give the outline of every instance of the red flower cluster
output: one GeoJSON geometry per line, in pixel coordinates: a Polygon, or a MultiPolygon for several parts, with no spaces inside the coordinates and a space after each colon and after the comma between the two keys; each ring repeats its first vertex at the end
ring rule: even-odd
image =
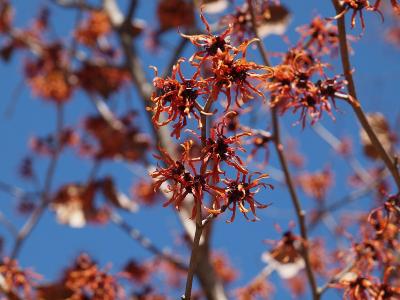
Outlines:
{"type": "Polygon", "coordinates": [[[34,60],[27,61],[25,68],[25,71],[28,82],[31,86],[35,94],[47,100],[56,102],[57,103],[62,103],[69,100],[71,96],[73,88],[70,79],[70,74],[68,69],[68,65],[63,48],[59,43],[42,48],[42,55],[34,60]]]}
{"type": "MultiPolygon", "coordinates": [[[[244,148],[240,146],[240,138],[244,136],[249,136],[252,134],[248,132],[239,133],[233,136],[227,137],[224,134],[224,130],[226,126],[225,120],[210,130],[210,137],[205,142],[205,146],[201,150],[201,156],[193,161],[198,160],[204,161],[207,163],[212,162],[213,166],[213,178],[217,183],[219,180],[219,174],[226,174],[222,171],[220,163],[224,162],[230,166],[234,167],[237,171],[247,175],[248,172],[245,168],[241,159],[236,153],[237,150],[244,152],[244,148]],[[237,147],[232,147],[233,144],[237,147]]],[[[193,131],[190,132],[194,133],[200,140],[202,138],[193,131]]]]}
{"type": "Polygon", "coordinates": [[[69,269],[66,273],[65,284],[66,287],[73,291],[73,299],[89,298],[95,300],[114,300],[120,298],[121,288],[114,277],[110,275],[105,271],[100,270],[98,266],[93,262],[89,256],[85,254],[81,254],[77,259],[74,266],[69,269]]]}
{"type": "Polygon", "coordinates": [[[93,181],[85,185],[77,183],[72,183],[66,184],[60,187],[53,197],[51,205],[57,216],[58,221],[63,224],[66,224],[72,227],[83,227],[87,222],[98,223],[103,223],[108,221],[111,207],[124,209],[130,211],[134,211],[136,208],[136,204],[125,195],[118,191],[113,181],[109,176],[104,178],[93,181]],[[100,205],[96,203],[96,197],[99,193],[105,198],[106,202],[100,205]]]}
{"type": "MultiPolygon", "coordinates": [[[[344,15],[350,10],[352,10],[351,21],[351,28],[355,27],[357,14],[359,15],[360,23],[361,21],[361,26],[364,31],[365,28],[365,22],[363,12],[364,10],[369,11],[373,11],[379,13],[383,21],[383,15],[379,9],[382,3],[382,0],[376,0],[375,4],[372,5],[369,0],[343,0],[342,3],[343,10],[334,18],[336,19],[340,18],[344,15]]],[[[397,0],[390,0],[392,8],[396,14],[400,14],[400,5],[397,0]]]]}
{"type": "Polygon", "coordinates": [[[1,295],[4,291],[6,293],[7,299],[24,299],[29,300],[34,299],[32,293],[32,288],[39,277],[31,271],[21,269],[16,261],[8,258],[4,258],[0,263],[1,295]]]}
{"type": "MultiPolygon", "coordinates": [[[[190,141],[183,144],[184,150],[180,160],[173,160],[166,151],[159,149],[163,156],[155,156],[167,166],[163,168],[157,168],[151,175],[155,181],[155,188],[156,190],[161,188],[168,194],[169,200],[163,204],[166,206],[173,203],[178,210],[187,195],[192,194],[196,204],[200,201],[208,211],[215,214],[223,213],[227,209],[232,210],[231,223],[235,217],[237,207],[243,213],[246,218],[249,211],[245,206],[249,206],[251,211],[254,215],[256,221],[256,209],[268,207],[258,202],[254,198],[260,187],[273,187],[270,185],[260,182],[263,178],[269,177],[265,174],[261,174],[257,179],[253,180],[251,175],[247,180],[246,174],[249,172],[241,165],[241,160],[235,153],[235,149],[228,146],[239,136],[235,136],[230,138],[224,138],[220,137],[216,142],[211,137],[207,142],[206,146],[202,150],[200,157],[190,158],[189,151],[194,142],[190,141]],[[220,163],[225,162],[239,171],[236,180],[226,178],[222,180],[226,187],[220,187],[216,185],[220,182],[220,174],[226,174],[221,170],[220,163]],[[213,196],[212,209],[204,205],[204,192],[213,196]],[[207,166],[212,157],[214,165],[212,169],[207,171],[207,166]],[[162,188],[163,183],[166,184],[166,188],[162,188]],[[209,181],[213,179],[212,183],[209,181]]],[[[196,215],[196,205],[193,205],[192,218],[196,215]]]]}
{"type": "MultiPolygon", "coordinates": [[[[290,13],[288,9],[278,1],[262,0],[253,2],[253,10],[259,38],[262,38],[270,34],[283,34],[290,20],[290,13]]],[[[232,24],[233,28],[232,36],[240,43],[244,42],[247,39],[256,37],[253,28],[252,14],[250,10],[247,1],[241,7],[237,7],[234,13],[229,14],[222,18],[221,22],[223,25],[228,24],[232,24]]]]}
{"type": "Polygon", "coordinates": [[[98,94],[105,98],[109,98],[109,96],[117,92],[127,83],[129,79],[129,75],[127,71],[121,68],[109,66],[99,66],[87,64],[83,64],[80,68],[75,74],[79,82],[80,87],[84,90],[89,93],[93,93],[98,94]]]}
{"type": "Polygon", "coordinates": [[[272,185],[259,182],[263,179],[269,176],[266,174],[260,174],[256,179],[252,180],[252,174],[247,179],[247,176],[238,172],[236,180],[228,179],[223,180],[226,186],[225,188],[213,187],[213,188],[217,193],[217,200],[214,205],[213,213],[221,213],[228,209],[232,211],[232,214],[229,222],[233,221],[235,217],[237,207],[247,220],[248,218],[247,214],[250,210],[254,217],[251,221],[257,221],[256,209],[265,208],[269,206],[261,203],[254,199],[254,195],[258,192],[261,187],[266,188],[266,187],[273,188],[272,185]],[[255,187],[256,190],[252,191],[255,187]],[[247,205],[250,209],[246,208],[247,205]],[[221,205],[221,200],[223,204],[221,205]]]}
{"type": "Polygon", "coordinates": [[[206,82],[204,80],[188,79],[184,77],[180,69],[180,65],[183,60],[179,60],[177,64],[174,66],[171,77],[164,79],[157,76],[157,69],[154,67],[156,77],[154,78],[153,83],[157,90],[153,95],[152,100],[154,102],[153,113],[154,111],[153,121],[156,126],[163,126],[171,122],[176,121],[176,122],[173,126],[174,130],[172,131],[171,135],[179,139],[181,131],[187,124],[187,119],[193,116],[198,122],[199,127],[201,126],[200,119],[200,114],[203,113],[201,105],[197,101],[197,99],[200,95],[208,93],[206,82]],[[178,74],[180,81],[176,78],[178,74]],[[166,117],[162,116],[165,112],[166,117]]]}
{"type": "Polygon", "coordinates": [[[260,88],[272,75],[272,68],[246,61],[246,53],[248,46],[255,40],[246,41],[237,47],[230,44],[229,37],[232,29],[230,25],[221,35],[213,35],[209,25],[203,15],[200,15],[208,33],[194,36],[182,35],[191,41],[198,49],[188,61],[195,69],[194,73],[189,79],[184,76],[181,69],[182,59],[174,66],[171,76],[165,79],[157,76],[157,68],[153,83],[157,90],[152,97],[153,122],[157,127],[173,123],[173,129],[171,135],[179,139],[184,128],[189,126],[188,119],[194,117],[197,121],[198,128],[203,130],[201,136],[195,131],[186,129],[198,138],[202,145],[198,154],[194,154],[194,141],[188,140],[181,145],[183,150],[178,161],[174,159],[163,149],[159,149],[162,155],[155,157],[164,163],[164,167],[158,167],[151,175],[155,181],[155,189],[163,189],[170,198],[163,206],[173,204],[178,210],[181,206],[183,201],[190,193],[193,197],[195,204],[192,211],[192,219],[196,214],[196,203],[201,203],[210,213],[219,214],[228,209],[232,211],[230,222],[234,219],[237,207],[246,217],[250,210],[256,218],[256,209],[268,207],[254,200],[254,196],[260,188],[270,186],[259,181],[268,176],[264,174],[253,180],[246,177],[249,172],[236,151],[245,151],[241,144],[241,138],[252,135],[250,132],[242,132],[228,137],[224,134],[225,129],[232,130],[231,121],[236,112],[229,112],[223,116],[221,121],[210,127],[208,138],[204,133],[204,119],[211,115],[216,115],[218,108],[210,113],[212,104],[216,105],[221,97],[226,99],[225,112],[231,107],[233,95],[238,109],[256,96],[265,97],[260,88]],[[223,169],[223,164],[234,168],[238,174],[236,180],[226,177],[226,173],[223,169]],[[205,194],[209,194],[211,198],[211,208],[205,204],[205,194]],[[224,183],[225,187],[219,186],[220,181],[224,183]],[[209,68],[207,72],[202,72],[203,68],[209,68]],[[205,77],[200,76],[205,73],[205,77]]]}
{"type": "Polygon", "coordinates": [[[189,80],[181,73],[181,58],[174,67],[171,77],[164,79],[157,76],[157,68],[155,78],[153,82],[157,90],[153,95],[152,100],[154,104],[153,110],[154,114],[153,121],[156,126],[162,126],[174,121],[172,136],[179,138],[181,130],[187,125],[187,119],[193,116],[198,122],[201,128],[200,115],[207,114],[199,99],[201,95],[207,95],[214,103],[221,93],[227,98],[226,111],[230,108],[232,100],[232,94],[235,93],[235,102],[239,107],[250,100],[256,95],[265,98],[264,94],[260,91],[259,87],[267,78],[271,77],[271,68],[246,61],[246,49],[252,41],[246,41],[236,48],[229,43],[228,35],[232,32],[230,27],[220,35],[212,35],[209,25],[203,16],[201,17],[206,27],[208,34],[190,36],[182,35],[200,49],[189,60],[192,66],[197,69],[189,80]],[[205,78],[200,76],[201,68],[209,65],[209,76],[205,78]]]}
{"type": "Polygon", "coordinates": [[[80,24],[75,33],[75,37],[76,37],[78,41],[85,45],[92,47],[98,43],[100,38],[108,34],[111,30],[111,24],[107,15],[105,11],[91,11],[87,19],[84,23],[80,24]]]}
{"type": "Polygon", "coordinates": [[[135,113],[133,112],[129,112],[122,117],[109,120],[101,116],[89,116],[85,121],[84,127],[87,133],[96,141],[97,145],[93,145],[89,140],[83,140],[81,144],[81,152],[85,154],[91,154],[96,160],[107,159],[123,159],[131,161],[139,160],[145,156],[145,152],[150,146],[150,142],[148,136],[140,132],[140,130],[134,125],[135,113]]]}
{"type": "Polygon", "coordinates": [[[351,300],[367,299],[382,300],[396,299],[400,297],[400,288],[392,286],[389,283],[390,274],[394,269],[390,267],[385,270],[384,278],[381,282],[375,278],[371,276],[364,276],[361,274],[350,272],[342,279],[340,283],[335,285],[337,288],[341,288],[345,290],[344,297],[351,300]]]}
{"type": "MultiPolygon", "coordinates": [[[[176,161],[173,160],[166,151],[160,149],[162,156],[155,155],[156,158],[164,162],[166,166],[165,168],[158,168],[153,172],[151,174],[155,181],[155,190],[157,190],[165,183],[167,184],[167,188],[163,191],[167,193],[172,193],[172,195],[168,201],[163,204],[166,206],[173,203],[176,209],[179,209],[187,195],[192,194],[195,202],[195,203],[203,201],[204,192],[210,193],[209,177],[213,174],[203,172],[199,174],[196,169],[192,160],[189,159],[186,155],[182,155],[182,160],[176,161]]],[[[194,218],[196,214],[196,205],[193,205],[192,218],[194,218]]],[[[189,151],[190,143],[187,143],[182,146],[186,147],[185,151],[189,151]]],[[[201,168],[202,169],[207,165],[203,160],[201,168]]]]}
{"type": "Polygon", "coordinates": [[[271,106],[277,108],[280,113],[284,114],[287,110],[292,109],[293,113],[300,111],[300,121],[304,128],[308,116],[311,120],[311,125],[322,117],[323,112],[327,112],[333,119],[332,108],[336,106],[335,97],[348,97],[341,92],[346,87],[346,81],[339,76],[329,78],[325,75],[323,69],[327,66],[323,64],[309,52],[296,48],[288,52],[282,64],[279,65],[274,68],[273,78],[266,84],[271,94],[271,106]],[[320,77],[315,81],[313,77],[320,77]]]}
{"type": "Polygon", "coordinates": [[[332,21],[317,16],[312,20],[310,24],[302,26],[297,29],[301,36],[299,46],[305,49],[309,49],[312,53],[318,55],[329,54],[337,51],[339,44],[338,30],[336,25],[334,25],[332,21]]]}

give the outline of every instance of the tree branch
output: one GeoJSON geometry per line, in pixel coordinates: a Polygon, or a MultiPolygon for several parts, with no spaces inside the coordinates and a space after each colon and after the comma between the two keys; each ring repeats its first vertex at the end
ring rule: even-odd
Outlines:
{"type": "Polygon", "coordinates": [[[49,195],[50,193],[55,171],[60,154],[62,150],[62,147],[60,139],[63,126],[63,106],[59,103],[56,108],[57,108],[57,119],[56,132],[55,136],[57,141],[56,148],[53,154],[46,173],[45,181],[43,191],[41,197],[41,201],[39,205],[32,213],[30,217],[20,230],[18,234],[10,256],[13,260],[17,257],[25,241],[38,223],[41,217],[50,203],[51,199],[49,195]]]}
{"type": "MultiPolygon", "coordinates": [[[[157,129],[151,121],[153,116],[151,108],[153,105],[151,98],[154,90],[151,84],[147,81],[145,73],[142,67],[132,40],[131,34],[122,26],[124,19],[115,1],[116,0],[103,0],[103,6],[110,18],[114,27],[118,34],[120,42],[122,46],[126,61],[127,68],[130,72],[133,84],[135,85],[143,102],[143,106],[150,109],[146,109],[148,118],[153,135],[158,145],[169,151],[172,158],[177,159],[177,153],[175,149],[175,145],[171,140],[169,131],[166,125],[157,129]]],[[[207,299],[212,300],[225,300],[226,298],[224,289],[222,284],[216,275],[210,260],[208,244],[202,244],[200,239],[199,243],[200,245],[197,260],[197,266],[195,273],[205,294],[207,299]]],[[[190,212],[190,207],[193,202],[186,198],[187,205],[182,208],[179,217],[186,231],[194,240],[195,230],[193,230],[193,223],[189,220],[190,212]]]]}
{"type": "MultiPolygon", "coordinates": [[[[396,162],[386,151],[376,135],[367,118],[358,100],[355,86],[352,74],[352,70],[349,55],[346,34],[345,14],[337,19],[341,59],[344,75],[348,83],[348,90],[349,94],[353,99],[349,102],[353,109],[362,127],[367,134],[376,150],[386,166],[390,171],[399,191],[400,191],[400,174],[396,162]]],[[[344,10],[338,0],[331,0],[334,6],[337,14],[341,13],[344,10]]]]}
{"type": "MultiPolygon", "coordinates": [[[[308,248],[308,236],[305,218],[305,213],[302,209],[294,185],[289,169],[285,155],[283,151],[283,146],[281,142],[279,121],[277,112],[275,108],[271,108],[273,135],[272,133],[273,140],[278,156],[284,175],[285,179],[292,201],[298,221],[300,229],[300,233],[302,238],[301,254],[305,263],[306,272],[313,299],[318,300],[319,298],[316,280],[311,265],[308,248]]],[[[266,66],[270,66],[267,52],[259,37],[256,24],[254,7],[252,0],[247,1],[251,15],[253,30],[258,41],[258,48],[262,57],[263,61],[266,66]]]]}
{"type": "Polygon", "coordinates": [[[121,229],[128,234],[131,238],[135,240],[144,248],[155,255],[167,261],[184,271],[188,271],[188,267],[184,263],[168,253],[158,248],[147,238],[137,229],[128,224],[120,215],[115,212],[111,214],[111,220],[117,227],[121,229]]]}
{"type": "Polygon", "coordinates": [[[318,294],[316,280],[313,273],[308,248],[308,236],[305,218],[305,212],[302,208],[294,186],[285,155],[283,150],[283,146],[281,142],[280,133],[280,127],[276,109],[272,107],[272,123],[273,131],[274,143],[278,156],[281,166],[283,170],[288,189],[290,194],[297,218],[300,229],[300,234],[303,241],[301,245],[301,253],[305,263],[306,272],[309,284],[311,289],[312,295],[314,300],[318,300],[320,298],[318,294]]]}
{"type": "MultiPolygon", "coordinates": [[[[200,244],[200,239],[203,232],[204,227],[202,221],[202,210],[200,198],[195,201],[196,209],[196,226],[194,238],[192,246],[192,250],[189,267],[186,284],[185,291],[185,296],[181,299],[189,300],[191,299],[192,283],[194,274],[197,267],[197,258],[199,254],[200,244]]],[[[201,118],[201,135],[202,147],[206,147],[207,135],[207,115],[202,113],[201,118]]],[[[204,112],[207,113],[211,110],[212,102],[213,104],[214,99],[211,94],[206,103],[204,108],[204,112]]],[[[201,170],[201,175],[204,175],[206,171],[206,164],[205,162],[201,170]]]]}

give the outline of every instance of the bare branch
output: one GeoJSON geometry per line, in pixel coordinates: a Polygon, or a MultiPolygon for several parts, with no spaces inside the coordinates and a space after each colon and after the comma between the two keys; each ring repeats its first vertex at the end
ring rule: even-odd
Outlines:
{"type": "MultiPolygon", "coordinates": [[[[278,156],[285,178],[290,195],[294,206],[300,229],[300,233],[303,240],[301,250],[304,261],[305,262],[307,278],[310,285],[312,295],[314,300],[318,300],[319,298],[316,280],[311,265],[308,248],[308,236],[305,218],[305,213],[301,206],[299,199],[297,195],[291,175],[283,149],[283,146],[281,142],[279,121],[277,112],[275,108],[271,108],[272,117],[273,139],[278,156]]],[[[265,65],[270,66],[267,52],[263,44],[259,38],[257,31],[254,8],[252,0],[247,1],[251,15],[253,30],[258,40],[258,47],[265,65]]]]}
{"type": "Polygon", "coordinates": [[[338,282],[354,267],[355,261],[353,260],[351,260],[340,272],[335,275],[325,283],[322,287],[318,288],[318,293],[320,296],[328,289],[330,285],[338,282]]]}
{"type": "Polygon", "coordinates": [[[101,8],[92,5],[83,0],[50,0],[51,3],[61,6],[65,8],[71,8],[83,10],[98,10],[101,8]]]}
{"type": "Polygon", "coordinates": [[[55,136],[56,136],[57,144],[55,152],[53,153],[46,173],[44,186],[42,194],[40,203],[32,213],[30,217],[18,233],[17,238],[14,245],[10,255],[13,259],[17,257],[25,241],[36,226],[51,201],[50,194],[51,188],[58,160],[62,150],[62,146],[60,140],[60,138],[63,126],[63,105],[57,105],[57,126],[55,136]]]}
{"type": "MultiPolygon", "coordinates": [[[[344,75],[348,83],[348,91],[353,100],[348,101],[352,107],[361,125],[367,134],[376,150],[384,163],[391,173],[399,191],[400,191],[400,174],[395,161],[387,152],[377,137],[366,116],[357,97],[355,85],[352,73],[352,69],[350,61],[347,40],[345,17],[344,13],[337,21],[339,34],[339,38],[341,59],[344,75]]],[[[332,2],[338,15],[344,10],[338,0],[332,0],[332,2]]]]}
{"type": "MultiPolygon", "coordinates": [[[[103,4],[104,8],[110,17],[112,23],[118,34],[126,60],[126,65],[131,75],[133,84],[135,85],[142,99],[144,107],[151,109],[146,109],[149,122],[153,131],[153,136],[159,145],[170,152],[171,157],[176,159],[177,155],[174,143],[172,142],[168,128],[164,126],[156,129],[151,121],[153,116],[151,110],[152,104],[151,97],[154,91],[152,86],[146,78],[146,74],[142,67],[130,34],[123,25],[124,20],[123,16],[114,0],[103,0],[103,4]]],[[[226,298],[224,289],[222,284],[216,275],[210,261],[208,245],[207,243],[202,244],[200,238],[199,243],[200,244],[195,273],[208,300],[225,300],[226,298]]],[[[189,219],[191,206],[193,202],[186,199],[186,205],[182,207],[179,217],[187,233],[195,240],[195,231],[193,222],[189,219]]]]}
{"type": "Polygon", "coordinates": [[[144,248],[150,252],[174,265],[180,269],[186,271],[188,270],[188,267],[181,261],[167,252],[159,249],[152,243],[150,239],[147,238],[137,229],[128,224],[120,215],[115,212],[111,214],[111,220],[117,227],[121,229],[128,234],[131,238],[135,240],[144,248]]]}

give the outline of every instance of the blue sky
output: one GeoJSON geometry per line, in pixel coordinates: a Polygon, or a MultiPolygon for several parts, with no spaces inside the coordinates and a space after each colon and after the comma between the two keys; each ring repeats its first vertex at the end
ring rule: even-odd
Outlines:
{"type": "MultiPolygon", "coordinates": [[[[47,278],[53,278],[81,251],[87,251],[103,265],[111,261],[117,270],[130,258],[143,259],[150,258],[149,254],[112,224],[103,226],[88,226],[82,229],[72,229],[57,223],[53,213],[47,212],[24,246],[20,257],[21,265],[32,267],[47,278]]],[[[55,110],[52,105],[34,97],[25,83],[21,83],[23,62],[18,54],[7,64],[2,63],[0,70],[0,136],[2,140],[0,163],[0,180],[29,190],[31,186],[18,177],[17,168],[20,161],[28,152],[27,147],[29,138],[33,135],[44,135],[51,132],[55,125],[55,110]],[[16,92],[18,97],[14,112],[6,117],[4,113],[16,92]]],[[[398,50],[384,41],[385,26],[375,14],[366,14],[367,29],[361,40],[352,44],[355,53],[352,57],[359,96],[366,111],[382,111],[393,126],[400,113],[397,82],[400,75],[400,58],[398,50]]],[[[233,224],[227,224],[221,219],[216,225],[213,240],[214,248],[228,253],[233,265],[240,270],[240,277],[233,287],[242,285],[263,268],[259,255],[268,248],[262,240],[279,238],[274,226],[277,222],[285,230],[290,220],[295,219],[287,191],[277,182],[274,192],[262,193],[266,202],[273,202],[272,207],[259,212],[260,221],[255,223],[247,222],[239,215],[233,224]]],[[[336,185],[330,190],[328,201],[335,201],[350,191],[344,182],[350,170],[346,163],[309,128],[302,130],[301,126],[292,126],[293,118],[284,118],[283,133],[298,140],[301,152],[307,157],[306,166],[308,170],[319,170],[328,164],[336,173],[336,185]]],[[[138,228],[162,248],[171,245],[181,231],[179,221],[171,210],[160,207],[149,209],[144,208],[137,214],[125,215],[129,223],[138,228]]],[[[334,16],[330,1],[310,0],[306,1],[283,1],[295,15],[287,31],[288,39],[294,43],[298,36],[294,29],[299,25],[308,23],[314,15],[334,16]]],[[[57,169],[54,184],[55,188],[66,182],[84,180],[90,167],[89,161],[77,159],[73,151],[67,151],[57,169]]],[[[336,112],[336,122],[325,116],[321,122],[338,137],[350,136],[358,144],[358,127],[350,107],[340,103],[340,112],[336,112]]],[[[137,177],[129,168],[139,168],[134,165],[128,166],[118,162],[105,164],[99,174],[113,174],[120,189],[126,193],[137,177]]],[[[79,124],[85,112],[96,113],[93,107],[83,93],[75,93],[73,100],[66,105],[66,123],[79,124]]],[[[73,10],[64,11],[50,5],[53,13],[51,22],[57,35],[64,40],[72,39],[70,29],[76,16],[73,10]]],[[[16,9],[16,25],[27,26],[40,7],[49,4],[44,0],[12,1],[16,9]]],[[[19,227],[26,220],[15,211],[15,199],[1,192],[0,210],[19,227]]],[[[162,70],[169,58],[168,49],[153,54],[140,47],[144,65],[155,65],[162,70]]],[[[153,9],[156,1],[140,1],[137,17],[149,21],[149,27],[155,27],[153,9]]],[[[283,51],[287,45],[278,37],[269,37],[264,40],[269,51],[283,51]]],[[[322,227],[313,233],[325,236],[328,244],[332,243],[332,236],[322,227]]],[[[40,157],[36,163],[40,175],[44,172],[47,160],[40,157]]],[[[6,254],[11,244],[10,235],[1,227],[0,234],[6,238],[6,254]]],[[[279,284],[276,296],[288,297],[287,292],[281,290],[277,276],[273,275],[271,279],[279,284]]],[[[313,202],[299,191],[304,207],[309,206],[313,202]]],[[[131,100],[136,97],[135,91],[123,91],[118,97],[125,97],[130,94],[131,100]]],[[[176,42],[175,33],[170,33],[168,43],[172,45],[176,42]]],[[[278,167],[275,155],[271,155],[271,166],[278,167]]],[[[250,51],[249,58],[258,59],[257,51],[250,51]]],[[[331,62],[339,74],[338,62],[335,57],[331,62]]],[[[329,293],[325,299],[336,299],[335,293],[329,293]]],[[[187,46],[185,56],[189,56],[193,48],[187,46]]],[[[355,154],[361,154],[361,148],[355,147],[355,154]]],[[[133,105],[140,109],[138,103],[132,100],[133,105]]],[[[356,36],[360,33],[358,28],[353,31],[356,36]]],[[[120,5],[125,6],[127,1],[122,0],[120,5]]],[[[143,118],[139,124],[147,124],[143,118]]],[[[370,162],[362,160],[368,167],[370,162]]],[[[185,252],[174,246],[174,250],[185,252]]],[[[217,18],[209,17],[213,22],[217,18]]],[[[149,78],[153,75],[149,69],[149,78]]],[[[125,109],[121,103],[120,110],[125,109]]]]}

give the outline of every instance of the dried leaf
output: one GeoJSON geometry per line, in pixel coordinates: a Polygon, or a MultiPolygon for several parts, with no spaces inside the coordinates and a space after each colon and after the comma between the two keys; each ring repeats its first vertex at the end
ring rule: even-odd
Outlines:
{"type": "Polygon", "coordinates": [[[113,181],[110,177],[106,177],[100,184],[100,185],[102,192],[106,199],[110,201],[115,206],[132,212],[137,210],[139,206],[126,195],[117,191],[113,181]]]}
{"type": "MultiPolygon", "coordinates": [[[[395,135],[391,130],[389,124],[384,116],[380,113],[372,113],[367,115],[367,119],[378,138],[381,143],[383,147],[388,153],[392,153],[394,150],[394,145],[397,139],[395,135]]],[[[372,143],[367,134],[362,128],[360,134],[361,142],[363,146],[364,154],[368,157],[373,160],[379,159],[379,154],[372,143]]]]}
{"type": "Polygon", "coordinates": [[[36,294],[38,300],[62,300],[69,299],[73,294],[73,292],[69,289],[62,283],[61,282],[59,283],[53,283],[45,285],[40,286],[36,288],[37,292],[37,296],[36,294]]]}
{"type": "Polygon", "coordinates": [[[162,32],[170,29],[175,28],[182,26],[191,26],[195,23],[194,8],[193,4],[187,1],[183,0],[160,0],[157,9],[157,13],[160,26],[160,31],[162,32]]]}
{"type": "Polygon", "coordinates": [[[289,11],[285,6],[278,4],[268,4],[263,7],[260,15],[258,18],[258,30],[260,37],[264,37],[273,34],[279,35],[283,34],[286,30],[289,23],[291,19],[291,15],[289,11]]]}
{"type": "Polygon", "coordinates": [[[197,6],[201,8],[204,13],[208,13],[211,14],[215,13],[219,13],[223,11],[228,7],[229,3],[229,1],[225,0],[197,0],[196,2],[197,6]]]}
{"type": "Polygon", "coordinates": [[[104,206],[102,207],[96,207],[94,203],[98,185],[95,181],[86,185],[72,183],[62,186],[56,194],[53,200],[52,207],[56,214],[57,218],[60,223],[68,225],[75,228],[80,228],[86,225],[87,222],[91,222],[104,223],[108,218],[108,213],[104,206]]]}

